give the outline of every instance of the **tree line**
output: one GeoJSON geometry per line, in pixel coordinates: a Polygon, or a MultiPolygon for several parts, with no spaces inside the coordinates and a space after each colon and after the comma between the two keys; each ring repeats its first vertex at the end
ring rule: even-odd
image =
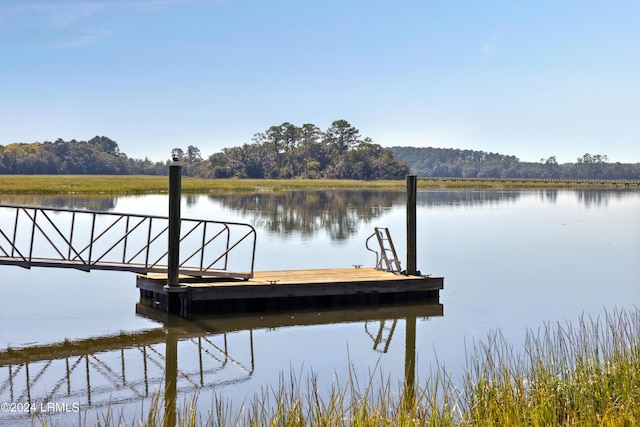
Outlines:
{"type": "MultiPolygon", "coordinates": [[[[74,139],[69,141],[62,140],[28,143],[13,143],[6,146],[0,145],[0,174],[89,174],[122,175],[138,174],[145,175],[166,175],[172,159],[168,159],[164,161],[152,161],[147,158],[143,159],[130,158],[122,152],[116,142],[105,136],[97,136],[87,141],[78,141],[74,139]]],[[[189,145],[186,151],[177,148],[172,151],[179,156],[190,176],[205,176],[208,172],[208,162],[203,160],[197,147],[189,145]]]]}
{"type": "Polygon", "coordinates": [[[318,178],[367,180],[384,179],[400,179],[410,172],[407,164],[395,158],[391,151],[380,146],[367,137],[361,137],[359,130],[345,120],[335,120],[324,133],[315,124],[305,124],[297,126],[287,122],[268,128],[265,132],[254,134],[253,143],[231,148],[226,148],[210,157],[212,178],[238,177],[243,178],[318,178]]]}
{"type": "Polygon", "coordinates": [[[390,151],[375,143],[368,137],[361,137],[359,130],[344,120],[337,120],[324,132],[311,123],[297,126],[287,122],[269,128],[264,132],[255,134],[252,143],[236,147],[227,148],[204,159],[199,148],[190,145],[186,150],[173,148],[170,159],[159,162],[129,158],[121,152],[116,142],[104,136],[97,136],[88,141],[66,141],[59,139],[54,142],[15,143],[0,147],[0,174],[139,174],[162,175],[167,173],[168,166],[174,158],[183,164],[183,175],[206,178],[319,178],[373,180],[378,179],[400,179],[410,172],[408,165],[396,159],[390,151]]]}
{"type": "Polygon", "coordinates": [[[543,158],[538,162],[521,162],[517,157],[495,153],[487,153],[483,151],[426,147],[390,147],[390,149],[398,159],[406,161],[409,165],[412,172],[420,176],[445,177],[511,178],[594,179],[640,179],[640,163],[609,163],[607,155],[587,153],[577,158],[575,163],[558,164],[555,156],[543,158]]]}
{"type": "Polygon", "coordinates": [[[380,179],[401,179],[410,172],[421,176],[448,177],[523,178],[640,179],[640,163],[610,163],[606,155],[588,153],[576,159],[575,163],[559,164],[554,156],[535,162],[522,162],[515,156],[472,150],[437,148],[397,147],[385,148],[373,142],[371,138],[361,136],[359,130],[345,120],[335,120],[325,132],[312,124],[295,125],[288,122],[272,126],[263,132],[255,134],[250,143],[224,149],[205,158],[198,147],[190,145],[185,149],[174,148],[169,159],[155,162],[148,159],[134,159],[121,152],[116,142],[105,136],[97,136],[87,141],[66,141],[59,139],[53,142],[14,143],[0,146],[0,174],[123,174],[166,175],[169,165],[175,157],[183,166],[183,175],[206,178],[315,178],[371,180],[380,179]]]}
{"type": "Polygon", "coordinates": [[[121,174],[157,174],[164,173],[163,162],[154,163],[147,159],[143,160],[131,159],[121,152],[116,142],[104,136],[97,136],[88,141],[66,141],[59,139],[53,142],[13,143],[6,146],[0,145],[0,174],[104,174],[108,175],[121,174]]]}

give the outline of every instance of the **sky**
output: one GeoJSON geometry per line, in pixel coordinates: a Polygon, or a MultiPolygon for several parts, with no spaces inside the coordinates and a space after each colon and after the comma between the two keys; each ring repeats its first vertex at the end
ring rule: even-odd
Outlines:
{"type": "Polygon", "coordinates": [[[640,0],[393,0],[0,0],[0,143],[87,140],[97,135],[111,137],[128,157],[164,162],[174,148],[198,147],[205,158],[227,147],[251,143],[253,135],[286,121],[300,126],[310,122],[325,131],[334,120],[346,120],[379,145],[472,149],[514,155],[522,161],[539,161],[554,156],[559,163],[574,162],[586,153],[607,155],[611,162],[640,163],[640,0]]]}

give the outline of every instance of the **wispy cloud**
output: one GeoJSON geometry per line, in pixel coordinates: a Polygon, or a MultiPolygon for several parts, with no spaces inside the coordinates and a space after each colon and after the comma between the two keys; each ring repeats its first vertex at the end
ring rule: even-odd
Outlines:
{"type": "Polygon", "coordinates": [[[94,42],[110,35],[110,31],[105,28],[101,28],[90,21],[107,7],[103,2],[55,2],[25,1],[6,3],[0,6],[0,15],[4,17],[0,22],[0,40],[4,42],[36,44],[54,46],[75,46],[94,42]]]}
{"type": "Polygon", "coordinates": [[[499,48],[501,42],[508,30],[511,22],[510,19],[505,19],[498,25],[493,28],[484,43],[481,47],[482,52],[487,55],[491,55],[496,53],[499,48]]]}
{"type": "Polygon", "coordinates": [[[223,0],[70,0],[54,1],[32,0],[7,0],[0,3],[0,42],[23,43],[32,43],[56,47],[71,47],[92,44],[117,34],[119,23],[112,17],[135,13],[144,14],[177,6],[198,3],[222,4],[223,0]]]}

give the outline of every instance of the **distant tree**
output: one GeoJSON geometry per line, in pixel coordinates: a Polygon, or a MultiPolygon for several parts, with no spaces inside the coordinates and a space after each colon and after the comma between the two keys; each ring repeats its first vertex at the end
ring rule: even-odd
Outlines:
{"type": "Polygon", "coordinates": [[[299,156],[305,168],[299,172],[299,175],[306,178],[317,178],[319,174],[326,166],[329,162],[329,153],[322,140],[323,136],[323,132],[314,124],[306,123],[299,128],[299,133],[300,137],[298,149],[299,156]]]}
{"type": "Polygon", "coordinates": [[[187,161],[190,163],[194,163],[202,161],[202,157],[201,154],[200,149],[192,145],[189,145],[187,149],[187,161]]]}
{"type": "Polygon", "coordinates": [[[338,120],[333,122],[331,127],[324,133],[315,125],[307,123],[300,128],[286,121],[280,125],[270,127],[264,132],[255,134],[253,138],[254,144],[246,144],[241,147],[227,148],[209,157],[209,162],[214,176],[227,176],[259,178],[326,178],[379,179],[402,178],[409,170],[408,165],[397,160],[391,152],[374,143],[370,138],[360,139],[359,131],[345,120],[338,120]]]}
{"type": "Polygon", "coordinates": [[[87,142],[99,148],[103,152],[109,155],[116,156],[121,156],[121,154],[117,143],[109,138],[104,136],[96,136],[87,142]]]}
{"type": "Polygon", "coordinates": [[[211,178],[229,178],[233,176],[233,171],[229,164],[228,160],[228,156],[224,152],[220,152],[212,155],[208,159],[210,163],[211,173],[211,178]]]}
{"type": "Polygon", "coordinates": [[[591,154],[587,153],[582,156],[582,157],[577,159],[577,163],[580,164],[603,164],[608,162],[608,156],[599,154],[593,155],[589,155],[591,154]]]}
{"type": "Polygon", "coordinates": [[[325,132],[324,140],[329,146],[334,148],[337,153],[342,154],[347,150],[357,145],[360,137],[358,129],[354,127],[345,120],[337,120],[331,123],[331,127],[325,132]]]}

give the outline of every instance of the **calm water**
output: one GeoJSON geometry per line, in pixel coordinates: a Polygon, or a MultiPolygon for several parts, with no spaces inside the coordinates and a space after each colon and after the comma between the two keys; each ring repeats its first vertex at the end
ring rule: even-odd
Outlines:
{"type": "MultiPolygon", "coordinates": [[[[573,321],[583,314],[596,317],[612,309],[634,309],[640,301],[640,191],[608,191],[538,190],[534,191],[422,191],[418,193],[418,267],[423,273],[446,276],[439,306],[419,306],[245,316],[174,323],[135,308],[139,299],[134,274],[50,269],[27,270],[0,265],[0,402],[30,403],[49,410],[46,416],[72,423],[109,405],[126,414],[139,413],[153,390],[161,391],[169,341],[177,352],[178,395],[198,393],[200,405],[208,410],[213,392],[239,403],[245,396],[277,384],[281,376],[293,371],[303,382],[311,372],[317,374],[322,387],[328,388],[335,377],[346,378],[350,372],[368,379],[369,372],[379,370],[394,383],[403,379],[406,353],[405,326],[415,324],[415,356],[418,382],[437,360],[457,376],[463,371],[465,346],[497,329],[517,348],[522,344],[526,330],[544,327],[545,322],[573,321]]],[[[258,232],[255,270],[373,266],[376,258],[363,245],[375,226],[389,227],[404,265],[405,257],[405,193],[332,191],[236,196],[190,196],[183,199],[182,215],[190,218],[239,221],[253,224],[258,232]]],[[[166,215],[167,196],[146,196],[102,199],[0,198],[0,202],[166,215]]],[[[0,425],[30,424],[30,415],[0,412],[0,425]]]]}

